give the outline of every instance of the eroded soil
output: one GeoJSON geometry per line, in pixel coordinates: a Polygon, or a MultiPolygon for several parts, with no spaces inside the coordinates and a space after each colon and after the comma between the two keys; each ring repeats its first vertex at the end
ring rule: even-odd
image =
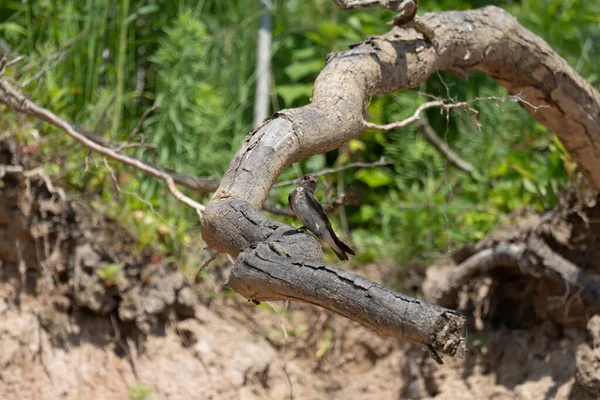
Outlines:
{"type": "MultiPolygon", "coordinates": [[[[526,275],[496,273],[475,278],[458,293],[455,303],[469,318],[469,350],[465,360],[445,359],[445,365],[439,366],[421,349],[387,338],[327,311],[297,303],[256,306],[226,291],[221,284],[229,269],[227,260],[211,264],[207,278],[196,284],[162,255],[150,250],[140,251],[135,239],[116,223],[96,213],[81,201],[66,199],[60,189],[48,184],[42,171],[36,172],[20,158],[20,150],[8,141],[0,141],[0,165],[22,166],[24,171],[3,171],[0,192],[0,399],[127,399],[145,389],[156,399],[285,399],[293,392],[296,399],[592,399],[600,397],[600,317],[589,315],[590,309],[575,288],[567,294],[563,284],[526,275]],[[116,265],[120,273],[116,279],[101,279],[97,272],[116,265]]],[[[513,235],[515,241],[535,228],[561,254],[590,274],[599,274],[598,253],[597,195],[568,196],[552,214],[520,219],[500,234],[513,235]]],[[[398,265],[365,265],[357,272],[384,285],[392,280],[398,265]]],[[[448,260],[427,270],[424,288],[455,265],[448,260]]]]}

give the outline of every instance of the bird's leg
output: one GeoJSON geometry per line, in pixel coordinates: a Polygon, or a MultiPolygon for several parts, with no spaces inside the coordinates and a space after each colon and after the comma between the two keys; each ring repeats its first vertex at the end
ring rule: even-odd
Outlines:
{"type": "Polygon", "coordinates": [[[307,227],[303,226],[299,228],[298,227],[297,232],[302,233],[308,233],[309,231],[309,229],[307,227]]]}

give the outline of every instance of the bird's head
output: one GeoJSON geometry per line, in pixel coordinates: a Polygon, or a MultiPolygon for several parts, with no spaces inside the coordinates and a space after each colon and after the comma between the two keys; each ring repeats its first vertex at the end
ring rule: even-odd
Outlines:
{"type": "Polygon", "coordinates": [[[315,190],[317,186],[317,182],[318,182],[316,177],[312,175],[306,175],[304,176],[303,176],[299,184],[299,186],[300,186],[307,189],[311,191],[315,190]]]}

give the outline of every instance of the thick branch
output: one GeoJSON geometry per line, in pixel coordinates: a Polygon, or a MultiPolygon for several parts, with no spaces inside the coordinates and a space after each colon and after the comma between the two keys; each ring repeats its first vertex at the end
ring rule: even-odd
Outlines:
{"type": "Polygon", "coordinates": [[[428,274],[429,278],[425,281],[424,292],[428,294],[428,299],[438,304],[449,307],[453,306],[459,290],[476,276],[486,275],[496,268],[509,267],[516,268],[525,273],[529,273],[535,276],[545,276],[552,279],[559,279],[575,287],[581,288],[583,295],[596,307],[600,307],[600,281],[595,281],[579,268],[553,251],[540,239],[532,234],[525,243],[499,243],[489,248],[481,250],[467,259],[447,274],[440,275],[440,279],[435,279],[434,274],[428,274]]]}
{"type": "MultiPolygon", "coordinates": [[[[256,249],[244,251],[235,263],[227,284],[232,289],[253,301],[262,301],[290,299],[321,306],[342,315],[382,334],[412,342],[426,348],[430,346],[434,349],[451,356],[463,357],[466,349],[464,335],[466,318],[458,313],[400,294],[350,272],[312,261],[298,261],[289,254],[282,254],[280,250],[286,247],[284,242],[279,241],[269,244],[259,244],[256,249]]],[[[296,244],[305,240],[309,247],[312,242],[302,238],[303,233],[287,237],[296,244]]]]}

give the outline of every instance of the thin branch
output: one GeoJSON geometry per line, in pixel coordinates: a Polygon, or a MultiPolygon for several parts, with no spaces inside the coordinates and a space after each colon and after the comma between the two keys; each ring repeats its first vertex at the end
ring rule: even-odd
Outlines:
{"type": "Polygon", "coordinates": [[[548,108],[549,106],[545,105],[537,106],[530,103],[523,99],[520,94],[503,97],[490,96],[488,97],[478,97],[469,101],[459,102],[447,102],[443,100],[440,100],[428,102],[421,105],[416,109],[412,116],[397,122],[381,125],[363,121],[363,125],[364,129],[370,129],[380,131],[388,131],[405,127],[420,120],[422,111],[431,108],[439,108],[447,111],[452,109],[463,108],[472,113],[478,128],[480,125],[475,119],[479,112],[470,106],[474,103],[482,101],[497,101],[504,102],[508,100],[525,104],[535,110],[542,108],[548,108]]]}
{"type": "Polygon", "coordinates": [[[25,59],[26,58],[24,55],[20,55],[10,61],[7,62],[5,66],[5,67],[9,67],[25,59]]]}
{"type": "Polygon", "coordinates": [[[427,119],[421,119],[416,122],[416,127],[431,145],[451,164],[457,168],[471,175],[475,174],[475,169],[472,164],[464,160],[448,146],[446,142],[439,137],[427,119]]]}
{"type": "Polygon", "coordinates": [[[26,87],[34,81],[37,80],[50,70],[57,66],[59,64],[69,55],[69,51],[67,50],[59,54],[55,60],[49,61],[47,65],[42,68],[36,73],[32,76],[23,82],[18,84],[19,87],[24,88],[26,87]]]}
{"type": "Polygon", "coordinates": [[[345,10],[359,9],[370,8],[380,8],[389,9],[395,11],[400,10],[404,5],[405,1],[401,0],[332,0],[340,9],[345,10]]]}
{"type": "Polygon", "coordinates": [[[48,110],[35,104],[13,88],[9,83],[4,80],[0,80],[0,102],[5,104],[14,110],[37,118],[50,124],[63,131],[86,147],[103,155],[125,164],[133,167],[154,177],[162,180],[166,183],[169,190],[176,199],[193,208],[200,214],[204,211],[205,206],[186,196],[177,189],[174,179],[171,175],[161,170],[147,164],[140,160],[125,154],[117,152],[116,150],[102,145],[92,140],[78,129],[69,123],[48,110]]]}
{"type": "Polygon", "coordinates": [[[296,216],[295,215],[292,210],[288,207],[283,208],[275,204],[269,204],[267,203],[263,205],[263,210],[275,215],[290,217],[294,218],[296,216]]]}
{"type": "Polygon", "coordinates": [[[30,178],[34,176],[38,176],[46,185],[47,188],[50,193],[55,194],[62,200],[66,200],[67,196],[62,188],[56,188],[53,184],[49,176],[45,172],[42,167],[37,167],[33,169],[29,170],[25,170],[21,165],[0,165],[0,180],[6,175],[22,174],[25,178],[30,178]]]}
{"type": "Polygon", "coordinates": [[[150,202],[142,198],[138,195],[134,193],[126,191],[122,189],[119,183],[114,169],[110,166],[106,157],[103,157],[103,162],[106,168],[109,172],[111,178],[115,187],[119,193],[126,195],[131,196],[135,198],[140,202],[148,207],[153,214],[154,214],[162,221],[172,229],[176,229],[176,227],[168,222],[154,207],[150,202]]]}
{"type": "Polygon", "coordinates": [[[128,136],[125,142],[127,142],[133,137],[137,135],[141,129],[143,123],[149,115],[150,114],[160,108],[158,105],[153,105],[153,106],[146,109],[140,118],[135,127],[128,136]]]}
{"type": "MultiPolygon", "coordinates": [[[[313,173],[312,175],[317,176],[321,176],[334,173],[353,168],[372,168],[382,166],[391,165],[391,162],[385,161],[382,157],[379,161],[367,163],[368,162],[356,162],[350,163],[340,167],[330,168],[324,169],[318,172],[313,173]]],[[[297,184],[301,178],[296,179],[288,180],[275,183],[272,187],[274,188],[297,184]]]]}
{"type": "MultiPolygon", "coordinates": [[[[324,210],[328,213],[332,212],[343,206],[350,205],[356,205],[360,204],[361,196],[353,191],[351,187],[347,188],[347,192],[342,194],[334,200],[328,203],[323,206],[324,210]]],[[[263,205],[262,209],[273,214],[295,218],[295,215],[292,210],[288,207],[281,208],[279,205],[267,203],[263,205]]]]}
{"type": "Polygon", "coordinates": [[[201,272],[214,260],[222,253],[216,252],[198,269],[195,279],[197,281],[199,277],[201,272]]]}

